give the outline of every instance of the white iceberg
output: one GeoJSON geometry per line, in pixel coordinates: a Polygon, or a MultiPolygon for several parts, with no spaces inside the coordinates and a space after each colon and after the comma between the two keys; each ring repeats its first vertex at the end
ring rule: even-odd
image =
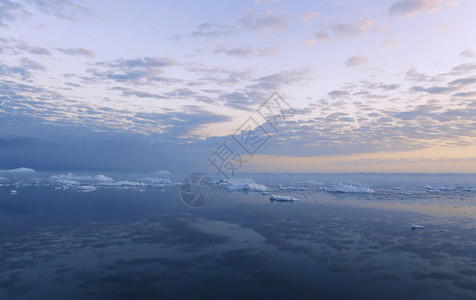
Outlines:
{"type": "Polygon", "coordinates": [[[374,193],[375,191],[368,187],[360,185],[356,185],[339,183],[332,186],[327,189],[328,192],[343,193],[374,193]]]}
{"type": "Polygon", "coordinates": [[[268,199],[272,202],[274,201],[285,202],[292,202],[299,201],[299,198],[290,196],[276,195],[270,195],[272,196],[268,199]]]}
{"type": "Polygon", "coordinates": [[[11,195],[15,195],[19,193],[18,192],[17,190],[11,190],[10,194],[11,192],[11,195]]]}
{"type": "Polygon", "coordinates": [[[220,186],[225,188],[231,191],[249,191],[264,192],[268,190],[268,189],[265,185],[255,183],[252,179],[229,179],[227,180],[222,180],[219,184],[220,186]]]}
{"type": "Polygon", "coordinates": [[[412,223],[411,228],[412,230],[421,229],[425,228],[424,227],[423,225],[413,224],[412,223]]]}
{"type": "Polygon", "coordinates": [[[20,168],[13,169],[7,170],[0,170],[0,172],[12,173],[19,174],[30,174],[35,173],[35,170],[30,168],[22,167],[20,168]]]}

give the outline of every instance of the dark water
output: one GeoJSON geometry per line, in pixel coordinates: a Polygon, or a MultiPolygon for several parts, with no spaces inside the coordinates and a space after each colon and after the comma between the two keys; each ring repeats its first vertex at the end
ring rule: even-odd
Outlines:
{"type": "Polygon", "coordinates": [[[267,196],[256,193],[247,194],[218,191],[211,205],[201,209],[192,209],[185,206],[178,196],[178,187],[168,187],[163,191],[149,188],[142,192],[131,190],[99,189],[91,194],[71,191],[57,191],[47,187],[25,187],[15,196],[10,196],[9,189],[2,187],[0,193],[0,299],[476,299],[476,212],[472,201],[455,198],[446,201],[443,194],[436,202],[408,198],[394,201],[378,199],[348,199],[321,192],[308,193],[297,203],[270,203],[267,196]],[[413,223],[426,225],[422,230],[409,230],[413,223]]]}

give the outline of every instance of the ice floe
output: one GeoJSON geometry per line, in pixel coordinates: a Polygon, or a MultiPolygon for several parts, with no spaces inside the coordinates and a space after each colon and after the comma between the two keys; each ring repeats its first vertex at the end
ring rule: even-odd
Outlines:
{"type": "Polygon", "coordinates": [[[338,183],[331,186],[327,189],[328,192],[341,193],[374,193],[375,191],[368,187],[360,185],[348,184],[338,183]]]}
{"type": "Polygon", "coordinates": [[[433,192],[450,191],[454,191],[458,188],[455,186],[445,186],[439,185],[433,186],[435,185],[428,185],[430,186],[425,186],[428,192],[433,192]]]}
{"type": "Polygon", "coordinates": [[[11,190],[10,194],[11,192],[11,195],[15,195],[19,193],[18,192],[17,190],[11,190]]]}
{"type": "Polygon", "coordinates": [[[222,180],[217,184],[220,186],[229,190],[230,191],[249,191],[264,192],[268,190],[268,189],[265,185],[255,183],[252,179],[228,179],[226,180],[222,180]]]}

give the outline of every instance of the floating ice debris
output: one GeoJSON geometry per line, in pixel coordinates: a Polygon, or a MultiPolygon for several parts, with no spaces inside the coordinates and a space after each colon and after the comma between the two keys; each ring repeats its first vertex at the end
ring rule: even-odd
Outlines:
{"type": "Polygon", "coordinates": [[[172,181],[170,179],[166,178],[142,178],[138,180],[145,183],[146,183],[152,186],[157,186],[161,187],[167,185],[171,185],[172,183],[172,181]]]}
{"type": "Polygon", "coordinates": [[[437,186],[425,186],[428,192],[434,192],[449,191],[453,191],[457,189],[455,186],[443,186],[439,185],[437,186]]]}
{"type": "Polygon", "coordinates": [[[51,182],[52,181],[69,183],[76,182],[93,182],[102,183],[113,182],[115,181],[111,178],[103,175],[89,176],[91,175],[76,176],[71,173],[66,173],[68,174],[60,175],[54,175],[50,177],[51,182]]]}
{"type": "Polygon", "coordinates": [[[22,167],[20,168],[13,169],[7,170],[0,170],[0,172],[4,172],[20,174],[28,174],[35,173],[35,170],[30,168],[22,167]]]}
{"type": "Polygon", "coordinates": [[[10,194],[11,192],[11,195],[15,195],[19,193],[18,192],[17,190],[11,190],[10,194]]]}
{"type": "Polygon", "coordinates": [[[285,202],[294,202],[299,200],[299,198],[294,197],[290,196],[276,195],[270,195],[272,196],[268,199],[272,202],[274,201],[285,202]]]}
{"type": "Polygon", "coordinates": [[[463,188],[463,191],[472,192],[476,192],[476,187],[467,187],[463,188]]]}
{"type": "Polygon", "coordinates": [[[422,229],[425,227],[423,225],[413,224],[411,226],[411,230],[422,229]]]}
{"type": "Polygon", "coordinates": [[[223,180],[218,183],[220,186],[225,188],[231,191],[250,191],[263,192],[268,190],[269,189],[265,186],[260,184],[255,183],[252,179],[230,179],[226,180],[223,180]]]}
{"type": "Polygon", "coordinates": [[[131,187],[143,187],[147,186],[147,184],[139,182],[129,181],[125,180],[127,181],[121,181],[104,184],[101,185],[108,186],[112,186],[128,188],[131,187]]]}
{"type": "Polygon", "coordinates": [[[279,185],[279,189],[281,190],[296,191],[306,191],[307,189],[306,187],[298,186],[285,186],[279,185]]]}
{"type": "Polygon", "coordinates": [[[375,193],[373,192],[375,191],[368,187],[359,185],[355,185],[338,183],[328,188],[327,192],[346,193],[375,193]]]}

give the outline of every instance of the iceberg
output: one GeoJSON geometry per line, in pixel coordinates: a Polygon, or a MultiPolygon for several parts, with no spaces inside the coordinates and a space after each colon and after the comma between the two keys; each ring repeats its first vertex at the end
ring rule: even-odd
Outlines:
{"type": "Polygon", "coordinates": [[[11,195],[15,195],[19,193],[18,192],[17,190],[11,190],[10,194],[11,192],[11,195]]]}
{"type": "Polygon", "coordinates": [[[34,169],[23,167],[14,169],[6,170],[0,170],[0,172],[10,173],[21,174],[31,174],[37,172],[34,169]]]}
{"type": "Polygon", "coordinates": [[[411,228],[412,230],[421,229],[425,228],[424,227],[423,225],[413,224],[412,223],[411,228]]]}
{"type": "Polygon", "coordinates": [[[299,198],[290,196],[276,195],[270,195],[272,196],[268,199],[272,202],[276,201],[283,202],[292,202],[299,201],[299,198]]]}
{"type": "Polygon", "coordinates": [[[228,180],[223,180],[219,182],[219,186],[223,187],[231,191],[249,191],[264,192],[268,190],[268,189],[265,185],[255,183],[252,179],[226,179],[228,180]]]}
{"type": "Polygon", "coordinates": [[[332,186],[328,188],[327,192],[342,193],[374,193],[375,191],[368,187],[359,185],[355,185],[339,183],[337,184],[332,186]]]}

